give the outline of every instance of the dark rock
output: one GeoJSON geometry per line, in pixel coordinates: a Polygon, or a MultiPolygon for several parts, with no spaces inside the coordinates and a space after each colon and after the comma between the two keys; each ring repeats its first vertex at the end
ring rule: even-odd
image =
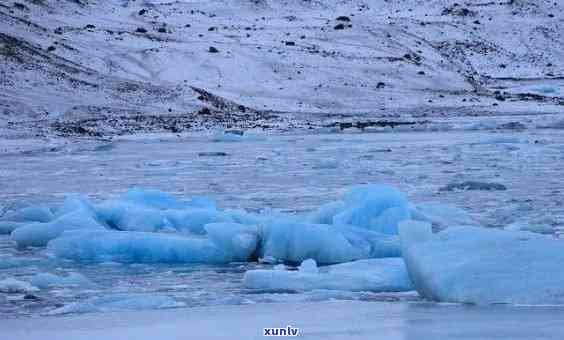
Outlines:
{"type": "Polygon", "coordinates": [[[343,30],[345,29],[345,25],[341,23],[339,24],[338,24],[335,26],[334,27],[335,30],[343,30]]]}
{"type": "Polygon", "coordinates": [[[340,16],[335,19],[338,21],[349,22],[352,20],[349,17],[345,16],[340,16]]]}
{"type": "Polygon", "coordinates": [[[287,46],[295,46],[295,42],[293,41],[286,41],[285,44],[287,46]]]}
{"type": "Polygon", "coordinates": [[[95,29],[96,27],[96,26],[91,24],[87,24],[84,28],[85,29],[95,29]]]}
{"type": "Polygon", "coordinates": [[[244,131],[242,130],[225,130],[224,133],[226,134],[230,134],[242,136],[244,135],[244,131]]]}
{"type": "Polygon", "coordinates": [[[145,28],[141,27],[140,27],[136,29],[136,32],[139,33],[147,33],[147,30],[145,28]]]}
{"type": "Polygon", "coordinates": [[[161,27],[156,30],[160,33],[167,33],[167,29],[165,27],[161,27]]]}
{"type": "Polygon", "coordinates": [[[385,83],[383,82],[378,82],[376,87],[379,88],[377,89],[383,88],[385,87],[385,83]]]}
{"type": "Polygon", "coordinates": [[[139,10],[138,14],[141,15],[143,15],[147,13],[148,11],[146,9],[143,9],[139,10]]]}
{"type": "Polygon", "coordinates": [[[453,6],[446,8],[442,11],[441,15],[449,15],[466,17],[467,16],[475,16],[476,12],[473,11],[466,8],[464,8],[459,6],[461,5],[455,4],[453,6]]]}
{"type": "Polygon", "coordinates": [[[439,189],[441,191],[467,190],[472,190],[493,191],[502,191],[507,190],[506,186],[498,183],[492,182],[467,181],[466,182],[456,183],[451,183],[439,189]]]}
{"type": "Polygon", "coordinates": [[[223,157],[228,155],[227,153],[223,152],[200,152],[199,151],[198,156],[203,157],[223,157]]]}
{"type": "Polygon", "coordinates": [[[208,50],[209,53],[219,53],[219,50],[216,48],[212,46],[210,46],[208,50]]]}
{"type": "Polygon", "coordinates": [[[27,11],[30,9],[25,5],[21,3],[15,2],[14,1],[13,7],[19,10],[26,11],[27,11]]]}
{"type": "Polygon", "coordinates": [[[56,50],[56,47],[54,46],[49,46],[47,49],[48,52],[51,52],[56,50]]]}
{"type": "Polygon", "coordinates": [[[507,122],[509,123],[505,123],[498,126],[497,129],[520,130],[518,131],[521,131],[527,129],[527,128],[523,123],[519,122],[507,122]]]}
{"type": "Polygon", "coordinates": [[[203,107],[199,112],[198,110],[198,114],[203,115],[210,115],[211,113],[210,109],[206,107],[203,107]]]}
{"type": "Polygon", "coordinates": [[[416,73],[419,75],[425,75],[425,72],[424,71],[420,71],[416,73]]]}
{"type": "Polygon", "coordinates": [[[38,299],[40,298],[35,295],[31,294],[27,293],[29,294],[25,294],[23,298],[25,300],[40,300],[38,299]]]}

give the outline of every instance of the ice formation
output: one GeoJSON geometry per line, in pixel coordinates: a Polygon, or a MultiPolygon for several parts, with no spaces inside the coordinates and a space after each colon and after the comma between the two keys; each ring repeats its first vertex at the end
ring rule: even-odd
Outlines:
{"type": "Polygon", "coordinates": [[[314,259],[317,263],[326,264],[346,262],[361,258],[362,252],[354,247],[339,231],[329,225],[315,224],[299,223],[288,221],[269,223],[264,229],[264,243],[262,251],[262,256],[295,263],[299,263],[309,258],[314,259]]]}
{"type": "Polygon", "coordinates": [[[105,231],[79,231],[67,232],[60,237],[50,242],[48,248],[56,257],[86,262],[105,262],[110,261],[128,263],[205,263],[216,264],[250,260],[255,251],[258,235],[246,226],[241,227],[233,224],[221,230],[217,229],[219,225],[210,225],[209,229],[211,233],[210,237],[188,236],[164,233],[105,231]]]}
{"type": "Polygon", "coordinates": [[[313,261],[309,259],[303,262],[298,271],[279,270],[252,270],[245,273],[244,282],[246,288],[278,292],[291,291],[306,291],[327,289],[328,290],[351,291],[396,292],[413,290],[413,286],[407,273],[404,262],[401,258],[391,258],[387,259],[369,259],[333,265],[318,269],[313,261]]]}
{"type": "Polygon", "coordinates": [[[50,311],[45,314],[50,315],[60,315],[74,313],[109,312],[112,311],[137,310],[157,309],[183,307],[185,304],[177,301],[171,297],[164,295],[152,295],[144,294],[140,295],[123,293],[125,294],[115,294],[107,296],[91,298],[81,302],[76,302],[50,311]]]}
{"type": "Polygon", "coordinates": [[[27,282],[23,281],[13,278],[7,278],[0,281],[0,293],[28,293],[38,291],[38,289],[27,282]]]}
{"type": "Polygon", "coordinates": [[[54,274],[48,273],[38,273],[32,277],[31,282],[32,285],[40,289],[44,289],[52,287],[79,286],[82,287],[92,287],[96,285],[87,278],[81,274],[77,273],[71,273],[66,276],[59,276],[54,274]]]}
{"type": "Polygon", "coordinates": [[[35,222],[40,222],[45,223],[50,221],[54,218],[53,214],[49,208],[42,206],[29,206],[8,213],[0,218],[0,235],[5,234],[9,234],[18,228],[27,224],[35,222]]]}
{"type": "Polygon", "coordinates": [[[224,263],[234,261],[245,261],[260,256],[281,262],[298,263],[310,258],[323,265],[347,262],[360,259],[401,256],[396,224],[411,217],[412,210],[403,195],[393,188],[379,185],[363,185],[352,188],[341,200],[325,204],[316,211],[305,215],[285,214],[267,209],[258,214],[240,210],[219,210],[213,200],[205,197],[197,197],[190,200],[182,200],[164,192],[135,188],[116,198],[95,203],[82,196],[69,196],[60,206],[53,210],[40,206],[31,206],[8,214],[0,224],[0,228],[8,232],[19,247],[44,247],[50,242],[49,249],[55,257],[90,262],[110,261],[123,262],[165,262],[224,263]]]}
{"type": "Polygon", "coordinates": [[[9,234],[13,232],[16,229],[27,224],[29,224],[29,222],[24,222],[4,221],[0,221],[0,235],[9,234]]]}
{"type": "Polygon", "coordinates": [[[564,274],[561,269],[564,258],[564,243],[548,236],[526,232],[508,231],[476,227],[453,227],[436,234],[432,233],[430,224],[423,222],[408,221],[401,224],[400,229],[403,256],[410,276],[418,292],[427,299],[438,301],[483,304],[503,303],[518,304],[564,304],[564,274]]]}
{"type": "Polygon", "coordinates": [[[410,219],[410,213],[407,200],[401,193],[392,187],[380,185],[360,185],[352,188],[345,196],[343,200],[345,208],[333,216],[332,221],[334,225],[348,224],[387,234],[397,235],[397,227],[399,222],[410,219]]]}
{"type": "MultiPolygon", "coordinates": [[[[513,230],[530,230],[550,232],[550,228],[519,223],[508,227],[506,231],[467,226],[477,224],[464,210],[438,203],[414,204],[407,201],[403,195],[391,187],[376,185],[361,185],[353,188],[339,200],[325,204],[308,214],[287,214],[268,209],[255,213],[239,210],[220,210],[212,200],[201,196],[187,201],[156,190],[133,189],[119,197],[96,204],[81,196],[70,196],[56,209],[39,206],[29,206],[4,215],[0,227],[13,230],[10,235],[19,247],[47,245],[50,261],[61,259],[90,263],[192,263],[221,264],[256,260],[261,257],[266,262],[300,265],[299,271],[287,271],[285,266],[276,266],[274,270],[255,270],[245,273],[245,287],[268,291],[404,291],[415,288],[423,297],[438,301],[478,303],[564,304],[564,277],[559,267],[564,260],[564,244],[545,235],[513,230]],[[432,234],[432,226],[442,231],[432,234]]],[[[64,276],[42,273],[32,277],[32,285],[43,288],[73,285],[88,286],[93,283],[79,274],[64,276]]],[[[54,313],[137,305],[126,298],[106,302],[97,300],[65,307],[54,313]]],[[[28,283],[12,279],[0,280],[0,289],[4,292],[25,292],[37,289],[28,283]]],[[[0,261],[0,267],[19,266],[15,263],[0,261]]],[[[157,305],[168,305],[168,299],[163,303],[157,298],[157,305]]]]}
{"type": "Polygon", "coordinates": [[[65,231],[82,229],[93,230],[104,230],[104,227],[97,222],[88,212],[80,209],[63,215],[50,222],[45,223],[37,222],[20,227],[14,230],[11,235],[13,240],[17,242],[18,246],[22,247],[35,246],[45,246],[49,241],[58,237],[65,231]]]}

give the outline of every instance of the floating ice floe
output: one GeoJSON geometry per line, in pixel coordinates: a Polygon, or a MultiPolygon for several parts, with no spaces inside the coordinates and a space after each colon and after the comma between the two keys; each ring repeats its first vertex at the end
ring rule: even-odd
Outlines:
{"type": "Polygon", "coordinates": [[[53,214],[51,210],[47,207],[43,206],[28,206],[8,213],[3,216],[0,220],[4,221],[23,222],[48,222],[53,219],[53,214]]]}
{"type": "Polygon", "coordinates": [[[309,258],[313,259],[319,263],[326,264],[348,262],[362,257],[360,250],[355,248],[344,236],[329,225],[300,223],[289,221],[282,221],[268,224],[264,229],[262,255],[263,257],[272,258],[288,262],[299,263],[309,258]]]}
{"type": "Polygon", "coordinates": [[[402,193],[391,187],[382,185],[363,185],[354,187],[344,196],[343,201],[346,208],[333,216],[332,221],[334,225],[346,224],[352,225],[387,234],[397,235],[397,227],[398,223],[411,218],[408,202],[402,193]]]}
{"type": "Polygon", "coordinates": [[[4,221],[0,221],[0,235],[10,234],[11,233],[16,229],[25,225],[29,224],[31,222],[24,222],[4,221]]]}
{"type": "Polygon", "coordinates": [[[202,197],[184,201],[161,191],[135,188],[117,198],[93,204],[83,196],[70,196],[56,209],[52,220],[45,223],[35,222],[17,227],[11,235],[20,247],[49,245],[50,252],[56,257],[88,262],[150,262],[224,263],[234,261],[245,261],[262,257],[278,262],[299,263],[310,258],[321,264],[333,264],[368,258],[399,257],[401,253],[397,230],[398,223],[411,217],[413,209],[402,194],[393,188],[379,185],[364,185],[354,187],[340,200],[321,206],[317,211],[304,215],[291,215],[265,209],[259,215],[242,210],[219,210],[212,200],[202,197]]]}
{"type": "Polygon", "coordinates": [[[246,288],[277,292],[292,291],[330,290],[349,291],[394,292],[408,291],[414,289],[406,270],[404,262],[401,258],[390,258],[388,259],[375,259],[361,260],[318,268],[311,259],[304,261],[297,271],[279,270],[253,270],[245,272],[244,282],[246,288]]]}
{"type": "Polygon", "coordinates": [[[39,290],[38,288],[34,287],[28,282],[18,280],[14,278],[7,278],[0,281],[0,293],[26,293],[35,292],[39,290]]]}
{"type": "Polygon", "coordinates": [[[166,231],[179,231],[203,234],[205,224],[219,222],[230,222],[234,220],[217,210],[214,201],[204,197],[196,197],[189,201],[182,201],[168,194],[154,190],[146,190],[134,188],[118,199],[104,202],[96,206],[97,218],[111,229],[125,231],[145,231],[149,232],[166,231]]]}
{"type": "Polygon", "coordinates": [[[13,211],[9,212],[0,218],[0,234],[9,234],[18,228],[27,224],[35,222],[40,222],[45,223],[51,221],[54,217],[52,212],[48,207],[40,206],[29,206],[13,211]]]}
{"type": "Polygon", "coordinates": [[[20,227],[14,230],[11,235],[12,239],[17,243],[19,247],[40,246],[45,246],[49,241],[58,237],[65,231],[82,229],[91,230],[105,230],[103,226],[101,225],[90,215],[82,210],[77,210],[61,216],[50,222],[44,223],[37,222],[20,227]]]}
{"type": "Polygon", "coordinates": [[[85,262],[101,262],[142,263],[202,263],[217,264],[249,260],[253,255],[256,249],[258,236],[256,230],[251,227],[233,223],[224,225],[212,224],[206,226],[210,234],[210,238],[159,233],[141,232],[95,231],[75,231],[65,233],[60,237],[50,242],[48,248],[56,257],[85,262]]]}
{"type": "Polygon", "coordinates": [[[505,230],[514,231],[528,231],[541,234],[546,234],[550,235],[554,233],[555,229],[552,225],[543,223],[526,223],[521,221],[519,222],[515,222],[509,225],[504,228],[505,230]]]}
{"type": "Polygon", "coordinates": [[[96,285],[83,275],[78,273],[71,273],[66,276],[59,276],[54,274],[48,273],[38,273],[32,277],[31,282],[32,285],[40,289],[44,289],[54,287],[78,286],[79,287],[93,287],[96,285]]]}
{"type": "Polygon", "coordinates": [[[406,221],[401,224],[400,229],[403,256],[410,276],[418,292],[424,297],[433,301],[485,304],[501,303],[518,304],[564,304],[564,273],[561,266],[564,261],[564,242],[543,235],[526,232],[517,232],[475,227],[454,227],[436,234],[432,233],[430,224],[424,222],[406,221]]]}
{"type": "Polygon", "coordinates": [[[114,311],[138,310],[159,309],[184,307],[185,303],[176,301],[174,298],[164,295],[152,295],[144,294],[140,295],[132,294],[114,294],[108,296],[91,298],[81,302],[76,302],[47,312],[46,315],[61,315],[73,313],[109,312],[114,311]]]}

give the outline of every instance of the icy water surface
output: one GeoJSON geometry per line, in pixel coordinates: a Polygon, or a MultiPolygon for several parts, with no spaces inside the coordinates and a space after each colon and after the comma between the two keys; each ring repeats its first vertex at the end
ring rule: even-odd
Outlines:
{"type": "MultiPolygon", "coordinates": [[[[484,226],[499,227],[515,222],[553,225],[557,234],[564,222],[563,189],[564,134],[556,130],[531,130],[526,132],[390,133],[366,134],[283,135],[232,142],[212,142],[209,138],[196,136],[164,141],[144,139],[106,143],[81,142],[50,152],[2,155],[0,162],[0,208],[5,210],[25,202],[60,203],[68,193],[83,193],[95,200],[117,196],[132,186],[155,188],[184,197],[203,195],[217,199],[219,207],[255,210],[270,208],[286,211],[307,211],[337,198],[351,185],[363,183],[386,183],[401,189],[412,202],[438,202],[452,204],[465,209],[484,226]],[[443,186],[468,180],[500,183],[508,189],[500,191],[440,191],[443,186]]],[[[166,295],[186,306],[200,306],[220,304],[245,304],[261,302],[314,301],[333,299],[372,301],[417,300],[415,294],[380,294],[318,291],[299,294],[291,292],[280,294],[250,291],[242,287],[242,276],[246,270],[269,266],[255,263],[223,266],[181,265],[123,265],[119,264],[85,265],[50,260],[43,249],[18,250],[8,236],[0,236],[0,279],[12,277],[28,282],[34,274],[47,272],[62,275],[77,271],[89,278],[95,285],[45,289],[29,294],[0,294],[0,318],[48,313],[73,302],[124,293],[142,297],[166,295]]]]}

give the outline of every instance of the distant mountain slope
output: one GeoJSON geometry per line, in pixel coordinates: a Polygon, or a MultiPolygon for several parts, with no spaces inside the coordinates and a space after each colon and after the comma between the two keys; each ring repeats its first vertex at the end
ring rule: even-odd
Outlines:
{"type": "Polygon", "coordinates": [[[353,116],[364,117],[412,116],[421,117],[561,112],[564,102],[564,3],[556,1],[456,1],[263,0],[153,1],[19,0],[0,2],[0,124],[13,129],[32,127],[33,131],[87,134],[120,134],[149,129],[176,132],[186,129],[220,125],[231,127],[292,126],[294,121],[318,121],[327,117],[353,116]]]}

